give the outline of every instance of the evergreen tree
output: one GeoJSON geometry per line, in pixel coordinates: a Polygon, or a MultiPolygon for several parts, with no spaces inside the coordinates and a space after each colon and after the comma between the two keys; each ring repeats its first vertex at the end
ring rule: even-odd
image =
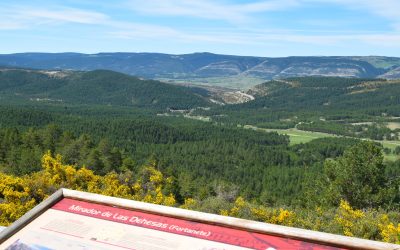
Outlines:
{"type": "Polygon", "coordinates": [[[347,201],[352,206],[356,208],[377,207],[386,203],[394,199],[394,187],[390,187],[387,177],[385,175],[385,166],[383,161],[382,149],[372,142],[362,142],[345,151],[344,155],[334,160],[327,160],[324,167],[327,184],[327,194],[332,203],[337,203],[342,199],[347,201]]]}

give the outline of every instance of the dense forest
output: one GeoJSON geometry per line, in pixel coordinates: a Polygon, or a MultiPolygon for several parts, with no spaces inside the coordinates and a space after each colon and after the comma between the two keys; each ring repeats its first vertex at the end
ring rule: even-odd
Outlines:
{"type": "MultiPolygon", "coordinates": [[[[382,91],[387,103],[373,108],[374,102],[381,100],[366,90],[346,103],[351,107],[345,110],[341,103],[351,87],[378,83],[372,80],[326,78],[294,78],[284,82],[269,82],[265,87],[270,89],[251,102],[221,107],[213,106],[208,110],[200,109],[195,112],[213,117],[211,122],[203,122],[178,116],[157,116],[160,110],[173,109],[174,98],[180,98],[180,108],[201,106],[206,100],[181,86],[164,95],[165,89],[149,93],[140,105],[115,102],[111,105],[102,97],[115,94],[115,99],[124,88],[115,92],[111,86],[109,95],[98,85],[99,92],[83,103],[72,98],[86,98],[84,92],[78,85],[89,82],[94,85],[116,75],[119,83],[135,86],[136,82],[157,86],[161,83],[117,75],[106,71],[81,73],[65,78],[50,77],[42,73],[29,76],[26,70],[1,78],[9,80],[1,81],[0,122],[0,224],[8,225],[60,187],[65,187],[149,202],[257,220],[261,221],[396,243],[400,243],[400,161],[383,160],[383,146],[377,142],[360,140],[354,137],[371,137],[381,134],[382,138],[396,140],[395,130],[386,131],[383,127],[369,124],[349,125],[349,121],[356,122],[384,111],[391,116],[397,115],[398,97],[389,98],[397,93],[396,84],[382,83],[377,91],[382,91]],[[278,133],[245,129],[237,124],[253,124],[262,127],[274,126],[278,128],[293,127],[305,130],[330,132],[347,136],[314,139],[306,143],[292,144],[289,137],[278,133]],[[17,99],[22,96],[49,92],[53,99],[64,84],[79,89],[80,97],[66,90],[61,93],[71,102],[33,102],[17,99]],[[160,102],[146,102],[155,93],[160,93],[160,102]],[[9,98],[10,89],[21,91],[17,97],[9,98]],[[341,123],[332,121],[339,118],[348,120],[341,123]],[[44,89],[37,92],[34,82],[44,89]],[[331,99],[331,105],[322,104],[331,99]],[[18,82],[20,87],[15,87],[13,81],[18,82]],[[46,85],[60,84],[50,88],[46,85]],[[370,97],[370,103],[363,102],[370,97]],[[319,119],[322,114],[326,121],[319,119]]],[[[381,117],[375,117],[375,122],[382,122],[381,117]]]]}
{"type": "Polygon", "coordinates": [[[200,96],[193,93],[190,88],[175,86],[152,80],[142,80],[136,77],[130,76],[112,71],[100,70],[86,72],[66,71],[36,71],[21,69],[0,69],[0,96],[8,101],[28,102],[48,102],[57,104],[73,104],[106,105],[149,107],[161,109],[171,108],[184,109],[208,105],[208,102],[200,96]]]}
{"type": "Polygon", "coordinates": [[[74,124],[79,128],[85,127],[87,133],[64,131],[54,124],[39,129],[29,128],[25,129],[5,128],[0,130],[0,165],[3,172],[20,175],[40,170],[40,158],[48,149],[55,154],[61,154],[66,164],[85,166],[101,175],[114,171],[119,172],[124,169],[134,170],[149,159],[159,162],[161,171],[174,174],[181,187],[181,197],[206,197],[215,193],[215,187],[225,185],[237,190],[239,194],[247,198],[271,204],[290,204],[298,202],[296,198],[302,196],[304,180],[307,174],[319,174],[322,170],[322,164],[324,160],[342,155],[347,146],[356,144],[357,140],[340,138],[326,138],[315,140],[309,143],[289,146],[287,137],[272,133],[253,132],[248,130],[219,128],[200,124],[196,127],[187,127],[183,130],[177,130],[170,126],[150,122],[103,121],[96,123],[74,124]]]}
{"type": "Polygon", "coordinates": [[[2,163],[4,171],[18,175],[38,170],[41,156],[48,150],[64,155],[65,163],[90,166],[97,173],[104,174],[112,170],[116,171],[127,166],[121,163],[129,163],[131,168],[143,163],[151,157],[160,162],[163,171],[179,173],[177,177],[188,190],[181,192],[187,196],[194,196],[202,193],[206,196],[213,192],[213,185],[235,184],[242,194],[250,198],[258,198],[260,193],[264,191],[274,193],[274,199],[290,201],[292,197],[287,196],[299,192],[302,180],[300,173],[305,164],[312,165],[328,157],[334,157],[341,154],[346,146],[355,142],[348,139],[334,139],[327,143],[325,139],[305,145],[289,147],[288,137],[272,133],[265,133],[235,128],[230,128],[195,122],[190,123],[182,119],[181,124],[166,122],[142,119],[138,120],[115,119],[87,120],[80,121],[73,119],[70,124],[67,118],[60,120],[60,124],[53,123],[42,128],[24,127],[26,128],[8,127],[0,130],[2,163]],[[313,151],[312,147],[316,151],[312,157],[298,153],[304,150],[313,151]],[[281,192],[287,195],[282,195],[274,192],[281,192]]]}
{"type": "MultiPolygon", "coordinates": [[[[341,156],[333,160],[326,160],[321,175],[312,181],[304,182],[309,186],[304,188],[303,201],[301,205],[280,207],[254,201],[247,200],[238,194],[236,190],[231,187],[215,187],[215,194],[205,197],[184,197],[180,200],[179,186],[175,177],[169,173],[163,174],[159,169],[159,163],[153,160],[132,171],[128,169],[123,169],[119,172],[110,172],[104,175],[99,175],[84,166],[69,165],[62,163],[63,159],[61,155],[52,156],[50,150],[41,158],[41,170],[19,177],[0,172],[1,183],[0,188],[0,194],[2,198],[0,220],[1,225],[7,225],[21,216],[53,192],[59,188],[64,187],[170,206],[176,206],[187,209],[191,209],[256,220],[277,224],[300,227],[310,229],[396,243],[400,243],[399,237],[400,229],[398,206],[399,202],[398,185],[398,178],[388,177],[385,170],[389,167],[384,164],[380,148],[372,143],[362,142],[351,147],[341,156]]],[[[395,170],[399,167],[397,163],[395,170]]]]}
{"type": "Polygon", "coordinates": [[[398,122],[400,106],[400,80],[386,80],[328,77],[303,77],[301,78],[290,78],[283,80],[273,80],[257,86],[247,92],[256,96],[255,100],[240,104],[217,107],[207,110],[196,110],[195,114],[210,118],[216,122],[227,124],[239,124],[243,125],[250,124],[261,128],[280,129],[296,128],[302,130],[322,132],[346,136],[379,140],[397,140],[399,130],[393,131],[383,125],[388,122],[398,122]]]}

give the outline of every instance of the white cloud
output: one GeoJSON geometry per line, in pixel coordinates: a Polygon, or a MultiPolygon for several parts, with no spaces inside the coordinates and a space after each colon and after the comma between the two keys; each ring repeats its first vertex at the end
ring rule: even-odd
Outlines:
{"type": "MultiPolygon", "coordinates": [[[[25,29],[45,25],[56,25],[68,23],[82,24],[101,27],[103,31],[103,35],[107,35],[111,38],[124,39],[150,39],[164,40],[169,42],[203,44],[201,43],[235,45],[257,45],[264,46],[271,43],[299,45],[303,44],[325,46],[341,46],[346,47],[346,43],[357,43],[365,45],[384,46],[391,48],[400,48],[400,34],[395,32],[387,33],[376,31],[367,32],[360,30],[353,32],[349,31],[309,30],[285,30],[274,29],[264,30],[252,25],[243,25],[247,28],[226,28],[226,24],[215,27],[206,27],[202,30],[184,30],[161,25],[152,25],[143,23],[123,22],[99,12],[59,6],[42,8],[38,7],[0,6],[0,30],[8,30],[25,29]]],[[[199,1],[195,0],[154,0],[146,2],[137,0],[129,0],[129,4],[133,10],[143,14],[174,16],[183,16],[214,20],[221,20],[233,23],[241,23],[252,19],[252,14],[271,11],[285,10],[306,4],[325,3],[339,4],[348,8],[365,10],[388,19],[394,24],[400,24],[400,1],[388,0],[381,0],[377,2],[369,0],[273,0],[239,4],[208,0],[199,1]]],[[[326,23],[320,26],[326,27],[326,23]]]]}
{"type": "MultiPolygon", "coordinates": [[[[253,29],[236,31],[231,29],[221,30],[196,31],[194,30],[188,31],[176,30],[161,26],[139,25],[126,24],[126,29],[121,29],[109,34],[118,38],[138,40],[136,39],[156,38],[170,42],[202,43],[251,46],[252,45],[264,45],[272,43],[279,44],[302,44],[324,46],[345,46],[349,43],[364,45],[385,46],[385,47],[400,48],[400,35],[395,33],[364,33],[360,32],[350,33],[338,33],[332,34],[328,32],[320,34],[303,34],[302,31],[285,30],[261,30],[253,29]]],[[[116,24],[115,28],[122,28],[121,24],[116,24]]]]}
{"type": "Polygon", "coordinates": [[[400,31],[400,1],[396,0],[378,0],[374,1],[367,1],[363,2],[359,1],[360,6],[365,6],[371,12],[375,14],[383,17],[391,21],[392,21],[392,26],[398,31],[400,31]]]}
{"type": "MultiPolygon", "coordinates": [[[[276,11],[284,11],[289,9],[303,7],[312,4],[319,4],[323,5],[330,4],[336,4],[351,9],[365,11],[384,18],[391,22],[391,26],[397,31],[400,31],[400,0],[268,0],[250,1],[247,3],[233,3],[226,0],[153,0],[149,1],[137,0],[126,0],[129,8],[138,13],[156,16],[179,16],[215,20],[220,20],[236,24],[246,23],[251,20],[255,21],[255,14],[276,11]]],[[[360,15],[360,19],[364,18],[360,15]]]]}
{"type": "Polygon", "coordinates": [[[101,24],[109,21],[109,17],[101,13],[72,8],[40,8],[30,7],[30,8],[18,6],[0,6],[0,30],[11,30],[24,29],[45,24],[75,23],[82,24],[101,24]]]}
{"type": "Polygon", "coordinates": [[[346,7],[352,9],[362,10],[367,11],[373,14],[384,18],[391,21],[392,27],[399,31],[400,31],[400,0],[300,0],[306,2],[331,3],[338,4],[346,7]]]}
{"type": "Polygon", "coordinates": [[[327,35],[313,35],[291,34],[284,34],[277,33],[273,34],[259,34],[255,35],[250,39],[261,44],[265,42],[286,42],[298,44],[300,43],[305,44],[328,46],[339,45],[345,45],[349,42],[353,42],[361,44],[367,44],[384,46],[391,47],[400,47],[400,35],[394,34],[361,34],[327,35]]]}
{"type": "Polygon", "coordinates": [[[23,29],[27,26],[21,22],[9,21],[5,20],[1,20],[0,23],[0,30],[16,30],[23,29]]]}
{"type": "Polygon", "coordinates": [[[359,39],[365,43],[373,45],[380,46],[391,47],[400,49],[400,35],[398,34],[375,34],[373,35],[361,35],[360,34],[359,39]]]}
{"type": "Polygon", "coordinates": [[[155,0],[149,1],[135,0],[131,0],[127,3],[131,9],[137,12],[144,14],[171,16],[181,16],[192,17],[215,20],[221,20],[233,23],[238,23],[245,22],[252,19],[251,14],[272,11],[283,10],[288,8],[297,6],[299,4],[298,0],[275,0],[261,1],[243,4],[234,4],[216,0],[204,0],[200,1],[196,0],[155,0]]]}
{"type": "Polygon", "coordinates": [[[22,17],[26,19],[31,19],[35,20],[35,19],[51,21],[58,22],[79,23],[84,24],[97,24],[102,23],[108,20],[108,16],[101,13],[96,12],[70,8],[54,9],[38,9],[32,8],[34,9],[21,9],[16,11],[15,15],[22,17]]]}
{"type": "Polygon", "coordinates": [[[300,6],[300,2],[297,0],[271,0],[267,1],[263,1],[250,3],[247,4],[235,5],[233,6],[239,11],[246,13],[266,12],[269,11],[277,11],[286,10],[286,9],[300,6]]]}
{"type": "Polygon", "coordinates": [[[155,38],[175,37],[179,37],[181,33],[174,29],[168,27],[155,25],[141,24],[136,23],[118,22],[109,22],[106,24],[116,29],[108,33],[116,38],[131,39],[155,38]]]}

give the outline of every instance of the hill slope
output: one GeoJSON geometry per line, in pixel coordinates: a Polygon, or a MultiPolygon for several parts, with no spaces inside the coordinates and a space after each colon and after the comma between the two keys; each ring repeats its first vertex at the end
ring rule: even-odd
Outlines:
{"type": "MultiPolygon", "coordinates": [[[[252,78],[271,79],[304,76],[333,76],[366,78],[385,77],[386,73],[400,66],[400,58],[390,57],[379,57],[375,56],[365,57],[296,57],[275,58],[242,56],[221,55],[206,53],[199,53],[179,55],[174,55],[154,53],[108,53],[90,54],[68,53],[23,53],[19,54],[0,55],[0,66],[24,67],[40,69],[59,69],[86,70],[106,69],[153,79],[181,79],[186,80],[203,78],[228,77],[252,78]]],[[[203,82],[213,85],[218,85],[220,81],[208,81],[203,82]]],[[[393,78],[391,74],[389,78],[393,78]]]]}
{"type": "Polygon", "coordinates": [[[189,88],[171,85],[152,80],[142,80],[138,78],[111,71],[104,70],[100,70],[85,72],[61,71],[41,71],[18,69],[0,69],[0,95],[2,99],[7,98],[16,98],[24,100],[82,104],[93,104],[131,106],[161,108],[178,108],[183,109],[201,106],[207,106],[208,102],[200,96],[191,91],[189,88]]]}
{"type": "Polygon", "coordinates": [[[390,79],[400,79],[400,67],[396,67],[391,70],[380,76],[381,78],[390,79]]]}
{"type": "Polygon", "coordinates": [[[255,108],[267,108],[285,110],[291,111],[296,110],[331,110],[335,109],[344,111],[366,109],[374,110],[380,108],[389,110],[400,107],[400,80],[355,79],[331,77],[306,77],[302,78],[290,78],[283,80],[273,80],[257,86],[248,92],[256,96],[255,100],[241,105],[242,107],[255,108]]]}
{"type": "Polygon", "coordinates": [[[269,81],[255,87],[246,93],[256,98],[243,104],[229,105],[213,108],[209,111],[199,111],[193,114],[206,117],[210,120],[217,122],[235,124],[249,124],[267,128],[294,128],[298,123],[325,120],[343,122],[348,119],[348,123],[377,120],[390,120],[400,117],[400,80],[365,79],[330,77],[300,77],[269,81]]]}

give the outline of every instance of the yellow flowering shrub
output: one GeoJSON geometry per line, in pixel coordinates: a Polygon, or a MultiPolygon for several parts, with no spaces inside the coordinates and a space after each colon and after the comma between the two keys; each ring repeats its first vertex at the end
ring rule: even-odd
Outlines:
{"type": "Polygon", "coordinates": [[[255,207],[251,209],[252,214],[256,220],[265,222],[269,222],[270,219],[272,215],[271,211],[266,209],[265,207],[259,206],[260,207],[255,207]]]}
{"type": "Polygon", "coordinates": [[[235,200],[234,206],[229,210],[221,210],[220,213],[221,215],[237,217],[246,218],[265,222],[275,224],[290,226],[294,224],[296,218],[296,214],[292,211],[287,210],[282,208],[278,209],[268,209],[264,207],[260,206],[256,207],[247,202],[240,196],[235,200]]]}
{"type": "Polygon", "coordinates": [[[54,157],[48,152],[42,158],[42,171],[21,177],[16,177],[0,173],[0,225],[9,225],[50,195],[60,188],[65,188],[96,193],[111,196],[137,200],[152,203],[172,206],[176,205],[176,200],[172,193],[163,194],[162,189],[167,180],[164,180],[162,173],[154,168],[152,165],[145,167],[141,176],[136,182],[131,181],[128,175],[118,174],[114,172],[109,173],[104,176],[97,175],[92,171],[84,167],[79,169],[74,166],[62,164],[62,159],[60,155],[54,157]]]}
{"type": "Polygon", "coordinates": [[[353,209],[347,201],[341,199],[340,203],[337,214],[336,214],[334,219],[342,229],[343,230],[343,234],[347,236],[354,236],[354,232],[356,228],[359,219],[364,217],[364,213],[361,210],[353,209]]]}
{"type": "Polygon", "coordinates": [[[0,173],[0,181],[1,179],[0,188],[0,200],[3,200],[0,204],[0,225],[8,225],[23,215],[32,208],[36,205],[36,201],[29,194],[30,190],[29,187],[25,186],[24,180],[21,178],[17,178],[7,175],[0,173]]]}
{"type": "MultiPolygon", "coordinates": [[[[134,176],[132,172],[128,171],[121,173],[110,172],[104,176],[98,175],[85,167],[79,168],[75,166],[62,164],[62,157],[58,155],[54,157],[48,152],[42,157],[42,171],[19,177],[0,173],[0,225],[9,225],[47,197],[60,188],[67,188],[129,199],[170,206],[176,206],[177,201],[167,185],[173,185],[174,179],[170,177],[166,178],[157,168],[154,162],[146,165],[134,176]]],[[[367,210],[363,211],[352,208],[348,202],[341,200],[338,208],[317,207],[313,209],[303,209],[299,208],[294,210],[267,207],[248,202],[244,198],[239,196],[233,204],[225,200],[214,198],[202,200],[191,198],[185,198],[180,208],[206,211],[211,208],[215,208],[214,212],[224,215],[250,219],[275,224],[300,227],[314,230],[365,238],[400,244],[400,214],[396,211],[388,215],[381,210],[367,210]]]]}
{"type": "Polygon", "coordinates": [[[396,226],[394,223],[390,222],[389,218],[387,214],[385,214],[381,216],[379,225],[380,233],[381,236],[383,241],[388,242],[399,244],[400,244],[400,223],[396,226]]]}
{"type": "Polygon", "coordinates": [[[275,210],[273,214],[273,215],[269,221],[270,223],[275,224],[290,226],[292,226],[296,217],[295,213],[291,211],[281,208],[279,210],[275,210]]]}
{"type": "Polygon", "coordinates": [[[164,196],[164,198],[162,204],[163,205],[169,206],[173,206],[176,205],[176,200],[173,194],[171,194],[164,196]]]}
{"type": "Polygon", "coordinates": [[[150,203],[167,205],[172,206],[176,204],[175,198],[172,194],[164,195],[162,191],[165,184],[171,182],[171,178],[164,178],[163,174],[155,168],[155,164],[153,163],[144,167],[141,172],[139,179],[131,186],[132,191],[133,189],[133,194],[132,199],[139,200],[150,203]]]}
{"type": "Polygon", "coordinates": [[[186,198],[185,197],[184,202],[180,207],[180,208],[187,209],[192,209],[197,205],[197,201],[195,199],[191,198],[186,198]]]}
{"type": "Polygon", "coordinates": [[[220,212],[221,215],[228,216],[239,217],[239,213],[242,212],[243,212],[244,209],[248,207],[248,205],[243,198],[239,196],[235,201],[234,206],[229,210],[222,209],[220,212]]]}
{"type": "MultiPolygon", "coordinates": [[[[325,224],[324,217],[324,210],[319,206],[318,206],[311,212],[314,213],[315,220],[313,220],[311,225],[310,229],[314,230],[319,231],[323,228],[325,224]]],[[[305,221],[301,221],[300,225],[301,224],[305,224],[306,223],[305,221]]]]}

